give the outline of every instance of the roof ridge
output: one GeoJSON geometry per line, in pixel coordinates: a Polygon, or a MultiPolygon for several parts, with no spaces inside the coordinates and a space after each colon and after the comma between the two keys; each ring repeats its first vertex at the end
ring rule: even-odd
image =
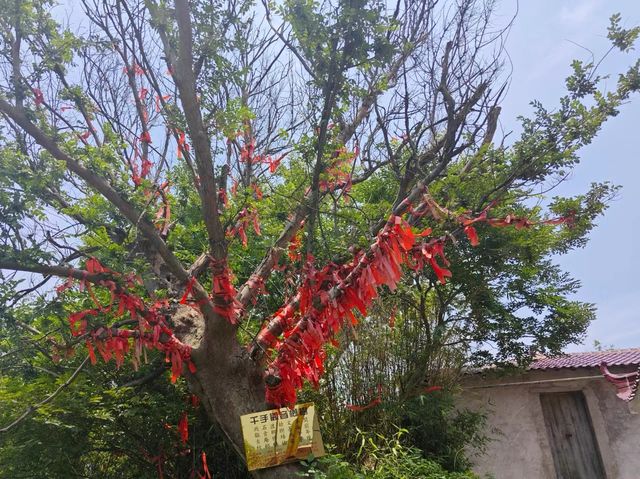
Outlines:
{"type": "Polygon", "coordinates": [[[612,366],[631,365],[640,365],[640,348],[621,348],[602,351],[565,353],[560,355],[537,358],[531,363],[527,369],[532,370],[572,368],[587,367],[597,367],[604,362],[612,366]]]}
{"type": "MultiPolygon", "coordinates": [[[[626,352],[640,352],[640,347],[635,348],[618,348],[602,350],[590,351],[581,351],[565,353],[559,356],[566,355],[590,354],[603,354],[607,353],[626,352]]],[[[545,356],[548,358],[557,357],[555,356],[545,356]]]]}

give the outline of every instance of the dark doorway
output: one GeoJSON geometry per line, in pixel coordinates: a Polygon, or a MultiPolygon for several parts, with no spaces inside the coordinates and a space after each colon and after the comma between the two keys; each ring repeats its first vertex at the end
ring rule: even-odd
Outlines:
{"type": "Polygon", "coordinates": [[[547,432],[554,462],[557,479],[606,479],[601,457],[584,394],[580,391],[558,393],[546,393],[540,394],[540,398],[547,432]]]}

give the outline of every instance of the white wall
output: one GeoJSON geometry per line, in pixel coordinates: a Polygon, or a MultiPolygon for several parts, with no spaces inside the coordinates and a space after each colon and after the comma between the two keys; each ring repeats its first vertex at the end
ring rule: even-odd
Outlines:
{"type": "MultiPolygon", "coordinates": [[[[541,392],[583,391],[589,410],[608,479],[640,479],[640,416],[634,409],[640,410],[640,399],[636,399],[630,404],[617,398],[615,387],[604,380],[598,370],[581,368],[573,370],[543,371],[532,371],[522,375],[499,378],[477,374],[466,377],[458,402],[459,407],[483,411],[488,414],[487,428],[486,432],[493,440],[488,446],[486,454],[475,459],[477,473],[498,479],[530,478],[535,479],[552,479],[556,478],[539,397],[541,392]],[[516,382],[545,381],[550,379],[555,381],[533,384],[504,385],[516,382]],[[588,376],[586,379],[566,380],[566,379],[588,376]]],[[[612,372],[626,372],[612,367],[612,372]]]]}

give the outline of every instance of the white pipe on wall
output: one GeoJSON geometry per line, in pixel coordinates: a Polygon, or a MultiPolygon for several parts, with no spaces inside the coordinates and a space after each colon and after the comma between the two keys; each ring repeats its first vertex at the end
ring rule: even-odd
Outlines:
{"type": "Polygon", "coordinates": [[[529,381],[518,382],[504,383],[484,385],[470,386],[462,387],[462,389],[476,389],[489,388],[500,387],[515,386],[535,384],[541,384],[553,382],[560,382],[573,381],[585,379],[603,379],[604,381],[604,376],[582,376],[580,377],[562,378],[541,380],[529,381]]]}

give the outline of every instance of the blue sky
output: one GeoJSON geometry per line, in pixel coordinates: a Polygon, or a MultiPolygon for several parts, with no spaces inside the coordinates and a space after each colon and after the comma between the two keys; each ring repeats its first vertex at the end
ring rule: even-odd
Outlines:
{"type": "MultiPolygon", "coordinates": [[[[568,351],[592,350],[594,340],[619,348],[640,346],[640,316],[637,305],[640,289],[636,276],[640,269],[640,253],[634,239],[640,238],[640,169],[638,152],[640,143],[640,94],[622,108],[619,116],[609,121],[591,145],[581,151],[582,160],[568,181],[556,190],[553,194],[572,195],[586,191],[591,182],[607,180],[623,187],[619,198],[613,202],[592,233],[590,242],[584,249],[575,251],[558,259],[561,265],[583,283],[582,289],[577,296],[580,300],[595,303],[598,309],[597,320],[591,325],[583,345],[569,346],[568,351]]],[[[591,54],[587,48],[598,58],[607,51],[610,45],[606,37],[609,15],[620,11],[625,27],[640,24],[640,0],[535,0],[503,0],[498,7],[497,23],[505,23],[518,10],[518,14],[506,44],[513,68],[510,87],[500,116],[504,131],[517,130],[516,116],[531,113],[530,101],[535,98],[551,109],[563,93],[564,79],[569,75],[571,59],[590,60],[591,54]]],[[[617,73],[625,70],[640,54],[640,43],[637,50],[625,55],[616,53],[602,63],[601,73],[612,73],[612,86],[617,73]]]]}

